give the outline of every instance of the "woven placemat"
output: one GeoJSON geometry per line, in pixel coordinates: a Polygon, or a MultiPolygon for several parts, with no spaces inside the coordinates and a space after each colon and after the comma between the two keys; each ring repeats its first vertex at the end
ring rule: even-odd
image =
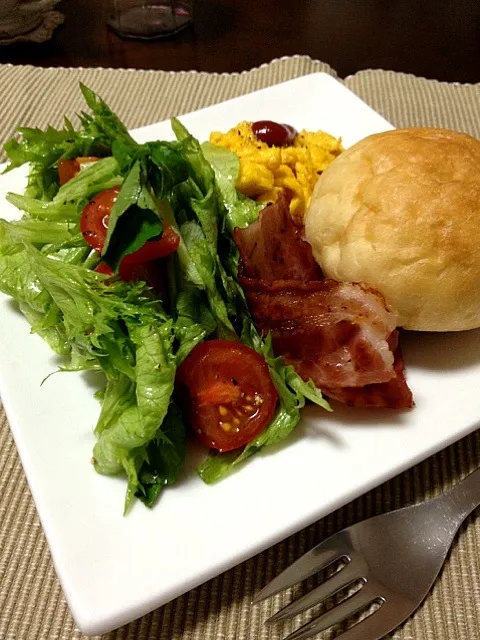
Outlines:
{"type": "MultiPolygon", "coordinates": [[[[292,626],[266,627],[262,623],[289,596],[279,596],[259,607],[249,605],[253,594],[276,574],[326,535],[357,520],[431,496],[443,490],[475,468],[480,460],[480,432],[475,432],[452,446],[274,547],[182,596],[139,620],[103,636],[100,640],[278,640],[291,630],[292,626]]],[[[278,60],[254,70],[236,75],[93,69],[44,69],[29,67],[0,66],[1,107],[0,112],[0,142],[9,139],[18,124],[33,126],[60,125],[63,115],[78,112],[83,106],[77,85],[80,80],[97,91],[111,104],[130,127],[140,126],[183,113],[308,73],[323,71],[336,75],[329,66],[302,56],[278,60]]],[[[81,640],[85,638],[75,627],[56,577],[48,549],[3,412],[0,406],[0,640],[81,640]]],[[[480,138],[480,85],[458,85],[441,83],[386,71],[363,71],[345,80],[346,85],[397,126],[420,125],[438,125],[468,132],[480,138]]],[[[480,525],[472,515],[462,527],[439,579],[418,612],[389,638],[397,640],[472,640],[480,637],[480,525]]]]}

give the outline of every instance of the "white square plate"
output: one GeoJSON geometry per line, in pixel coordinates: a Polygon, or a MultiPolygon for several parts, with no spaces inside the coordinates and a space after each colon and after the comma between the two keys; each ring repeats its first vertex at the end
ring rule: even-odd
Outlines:
{"type": "MultiPolygon", "coordinates": [[[[100,634],[142,615],[277,542],[473,430],[480,418],[480,331],[451,334],[412,334],[403,338],[408,380],[417,402],[414,410],[402,413],[353,409],[336,405],[333,415],[310,406],[296,432],[285,445],[257,456],[231,476],[213,487],[205,486],[193,471],[199,455],[193,451],[178,485],[166,491],[152,511],[138,503],[127,517],[122,516],[125,482],[97,475],[89,464],[94,440],[92,431],[100,408],[93,396],[95,376],[69,373],[53,375],[41,387],[41,382],[59,363],[39,337],[29,334],[28,324],[4,295],[0,299],[0,388],[8,418],[52,553],[56,569],[75,620],[84,634],[100,634]]],[[[342,138],[347,147],[368,134],[393,127],[331,76],[316,73],[186,115],[180,119],[199,140],[207,140],[211,129],[226,130],[242,120],[271,119],[311,130],[322,129],[342,138]]],[[[25,171],[17,170],[0,177],[1,216],[13,219],[19,213],[3,201],[7,191],[21,192],[25,185],[25,171]]],[[[168,121],[135,131],[138,141],[173,138],[168,121]]]]}

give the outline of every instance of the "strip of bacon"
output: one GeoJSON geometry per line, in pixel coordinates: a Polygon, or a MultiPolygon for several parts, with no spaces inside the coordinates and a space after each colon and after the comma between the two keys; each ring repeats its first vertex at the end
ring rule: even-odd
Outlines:
{"type": "Polygon", "coordinates": [[[282,355],[287,364],[292,364],[298,373],[305,379],[311,378],[319,388],[330,387],[361,387],[367,384],[386,382],[395,377],[393,352],[389,348],[388,339],[396,327],[396,316],[387,310],[380,295],[357,284],[341,283],[328,279],[306,283],[279,280],[269,284],[264,281],[240,277],[240,283],[245,292],[251,313],[257,327],[264,334],[271,332],[274,352],[282,355]]]}
{"type": "Polygon", "coordinates": [[[301,228],[295,225],[290,216],[288,204],[284,195],[280,195],[276,202],[266,207],[260,214],[258,221],[242,229],[238,228],[234,229],[234,240],[239,250],[242,260],[243,275],[252,278],[259,278],[268,282],[272,282],[276,280],[296,280],[307,282],[323,278],[320,268],[313,258],[311,245],[301,238],[301,228]]]}
{"type": "Polygon", "coordinates": [[[244,229],[235,229],[234,239],[241,255],[239,281],[245,292],[251,313],[257,327],[263,333],[271,333],[275,353],[282,356],[287,364],[291,364],[304,380],[311,379],[327,395],[347,404],[364,407],[408,408],[413,406],[412,394],[406,383],[403,359],[398,343],[395,314],[389,310],[380,294],[359,284],[338,282],[323,278],[313,258],[310,245],[302,239],[302,230],[290,219],[287,201],[281,197],[276,203],[265,208],[257,222],[244,229]]]}
{"type": "Polygon", "coordinates": [[[395,361],[394,366],[396,377],[388,382],[379,384],[370,384],[363,387],[351,387],[323,388],[322,391],[329,397],[351,406],[376,408],[381,407],[388,408],[405,409],[412,408],[414,405],[412,393],[407,384],[405,377],[405,369],[403,356],[399,347],[394,352],[395,361]]]}

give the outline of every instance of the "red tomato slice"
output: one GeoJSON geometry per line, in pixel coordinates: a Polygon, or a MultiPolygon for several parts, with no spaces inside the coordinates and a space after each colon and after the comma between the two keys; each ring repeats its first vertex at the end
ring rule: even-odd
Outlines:
{"type": "Polygon", "coordinates": [[[141,263],[145,263],[160,258],[164,257],[176,251],[178,248],[180,241],[179,235],[169,226],[167,222],[163,221],[163,230],[161,238],[157,240],[149,240],[139,249],[133,253],[126,256],[123,260],[132,260],[141,263]]]}
{"type": "Polygon", "coordinates": [[[105,275],[112,276],[115,274],[114,273],[110,266],[108,265],[104,262],[100,262],[94,270],[96,272],[105,275]]]}
{"type": "MultiPolygon", "coordinates": [[[[114,187],[98,193],[84,208],[80,222],[80,229],[87,243],[98,252],[102,251],[106,238],[110,213],[121,187],[114,187]]],[[[138,250],[124,257],[120,266],[120,277],[125,280],[140,279],[144,278],[128,276],[133,270],[134,265],[143,265],[173,253],[178,249],[180,238],[176,232],[164,220],[162,236],[158,239],[149,240],[138,250]]]]}
{"type": "Polygon", "coordinates": [[[99,160],[99,158],[92,156],[90,157],[78,157],[75,159],[65,159],[63,158],[59,160],[58,167],[59,185],[61,186],[73,178],[80,172],[82,164],[90,163],[99,160]]]}
{"type": "Polygon", "coordinates": [[[223,340],[209,340],[196,346],[178,369],[177,376],[181,391],[188,391],[187,415],[194,430],[204,444],[221,452],[233,450],[245,445],[261,432],[272,420],[278,400],[278,395],[269,373],[268,367],[264,359],[251,348],[239,342],[223,340]]]}
{"type": "Polygon", "coordinates": [[[87,204],[83,210],[80,222],[80,229],[87,243],[94,249],[100,253],[103,248],[107,234],[109,216],[112,208],[117,199],[120,188],[117,186],[100,192],[87,204]]]}

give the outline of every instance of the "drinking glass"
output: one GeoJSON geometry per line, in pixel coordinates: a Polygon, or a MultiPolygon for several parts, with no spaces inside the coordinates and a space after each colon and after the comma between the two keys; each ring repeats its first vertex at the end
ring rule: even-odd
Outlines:
{"type": "Polygon", "coordinates": [[[151,0],[110,0],[109,14],[107,24],[117,34],[122,37],[146,40],[168,36],[181,30],[191,24],[193,19],[193,0],[165,0],[161,1],[151,0]]]}

